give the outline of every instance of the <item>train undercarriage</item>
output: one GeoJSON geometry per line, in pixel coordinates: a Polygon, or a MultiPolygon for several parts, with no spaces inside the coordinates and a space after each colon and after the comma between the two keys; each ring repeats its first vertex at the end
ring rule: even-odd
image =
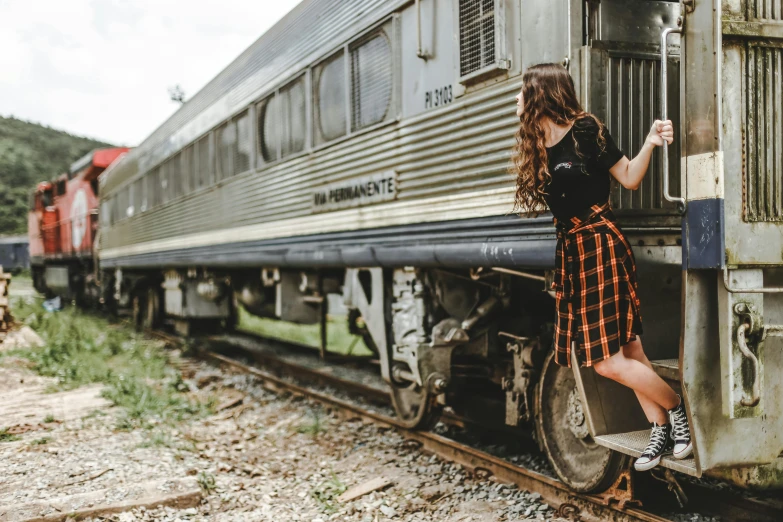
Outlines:
{"type": "Polygon", "coordinates": [[[552,353],[552,312],[554,304],[550,291],[551,271],[525,272],[506,269],[428,269],[407,267],[398,269],[356,268],[315,271],[288,269],[269,269],[216,272],[195,269],[152,272],[115,270],[104,272],[104,302],[129,311],[139,328],[158,328],[165,320],[186,335],[229,329],[236,324],[239,305],[252,315],[302,324],[316,324],[326,319],[328,294],[339,294],[346,308],[350,331],[363,337],[368,348],[377,356],[381,374],[389,388],[391,400],[400,422],[410,429],[432,429],[445,408],[484,426],[515,427],[534,437],[562,480],[577,492],[605,491],[628,466],[628,457],[599,445],[591,438],[572,371],[554,364],[552,353]]]}

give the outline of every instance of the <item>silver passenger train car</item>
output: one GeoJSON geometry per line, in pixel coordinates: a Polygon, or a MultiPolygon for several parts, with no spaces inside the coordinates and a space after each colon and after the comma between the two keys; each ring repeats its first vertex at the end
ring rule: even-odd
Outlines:
{"type": "Polygon", "coordinates": [[[353,326],[376,352],[399,417],[410,427],[431,427],[444,406],[477,419],[533,429],[561,479],[577,491],[599,491],[611,486],[647,441],[647,424],[631,391],[587,371],[558,368],[551,359],[553,303],[548,290],[554,266],[555,231],[550,217],[512,216],[513,182],[507,171],[516,125],[513,100],[527,65],[554,61],[569,66],[585,109],[601,117],[628,156],[638,151],[653,120],[667,116],[675,121],[676,144],[657,153],[639,190],[613,189],[612,203],[637,256],[646,350],[657,371],[684,393],[695,443],[694,457],[680,462],[665,458],[662,465],[692,476],[711,474],[750,488],[783,487],[783,352],[780,339],[783,323],[783,0],[305,0],[241,55],[141,144],[101,177],[99,258],[106,298],[150,326],[166,318],[183,327],[233,321],[238,303],[255,315],[310,325],[324,320],[328,293],[342,293],[353,326]]]}

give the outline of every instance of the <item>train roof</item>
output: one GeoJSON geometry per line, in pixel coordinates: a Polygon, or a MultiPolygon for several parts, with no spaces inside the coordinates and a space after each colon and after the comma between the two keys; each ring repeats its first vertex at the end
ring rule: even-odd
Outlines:
{"type": "Polygon", "coordinates": [[[121,155],[131,149],[125,147],[117,147],[113,148],[94,149],[83,156],[83,157],[71,164],[69,174],[73,175],[87,168],[105,169],[121,155]]]}
{"type": "Polygon", "coordinates": [[[282,83],[333,51],[341,44],[382,18],[393,12],[410,0],[304,0],[261,36],[160,126],[124,159],[125,165],[113,169],[100,178],[105,190],[110,190],[137,173],[155,165],[282,83]]]}

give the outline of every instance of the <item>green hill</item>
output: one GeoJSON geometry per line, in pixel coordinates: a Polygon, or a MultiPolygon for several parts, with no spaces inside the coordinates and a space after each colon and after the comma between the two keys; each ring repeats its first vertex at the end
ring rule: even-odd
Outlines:
{"type": "Polygon", "coordinates": [[[29,196],[32,190],[38,182],[52,179],[69,168],[70,164],[91,150],[111,145],[87,138],[79,137],[41,125],[17,119],[12,117],[8,118],[0,116],[0,236],[12,234],[26,234],[29,196]]]}

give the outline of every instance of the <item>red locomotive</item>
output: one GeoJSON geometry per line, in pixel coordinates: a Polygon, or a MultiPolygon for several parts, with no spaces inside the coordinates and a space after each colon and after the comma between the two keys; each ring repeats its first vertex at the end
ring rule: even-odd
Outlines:
{"type": "Polygon", "coordinates": [[[74,299],[81,302],[97,301],[97,288],[93,283],[93,248],[98,228],[98,177],[109,165],[127,152],[128,148],[120,147],[94,150],[73,163],[67,173],[60,174],[54,181],[40,182],[34,193],[28,220],[32,278],[36,290],[49,296],[58,295],[66,299],[74,299]]]}

